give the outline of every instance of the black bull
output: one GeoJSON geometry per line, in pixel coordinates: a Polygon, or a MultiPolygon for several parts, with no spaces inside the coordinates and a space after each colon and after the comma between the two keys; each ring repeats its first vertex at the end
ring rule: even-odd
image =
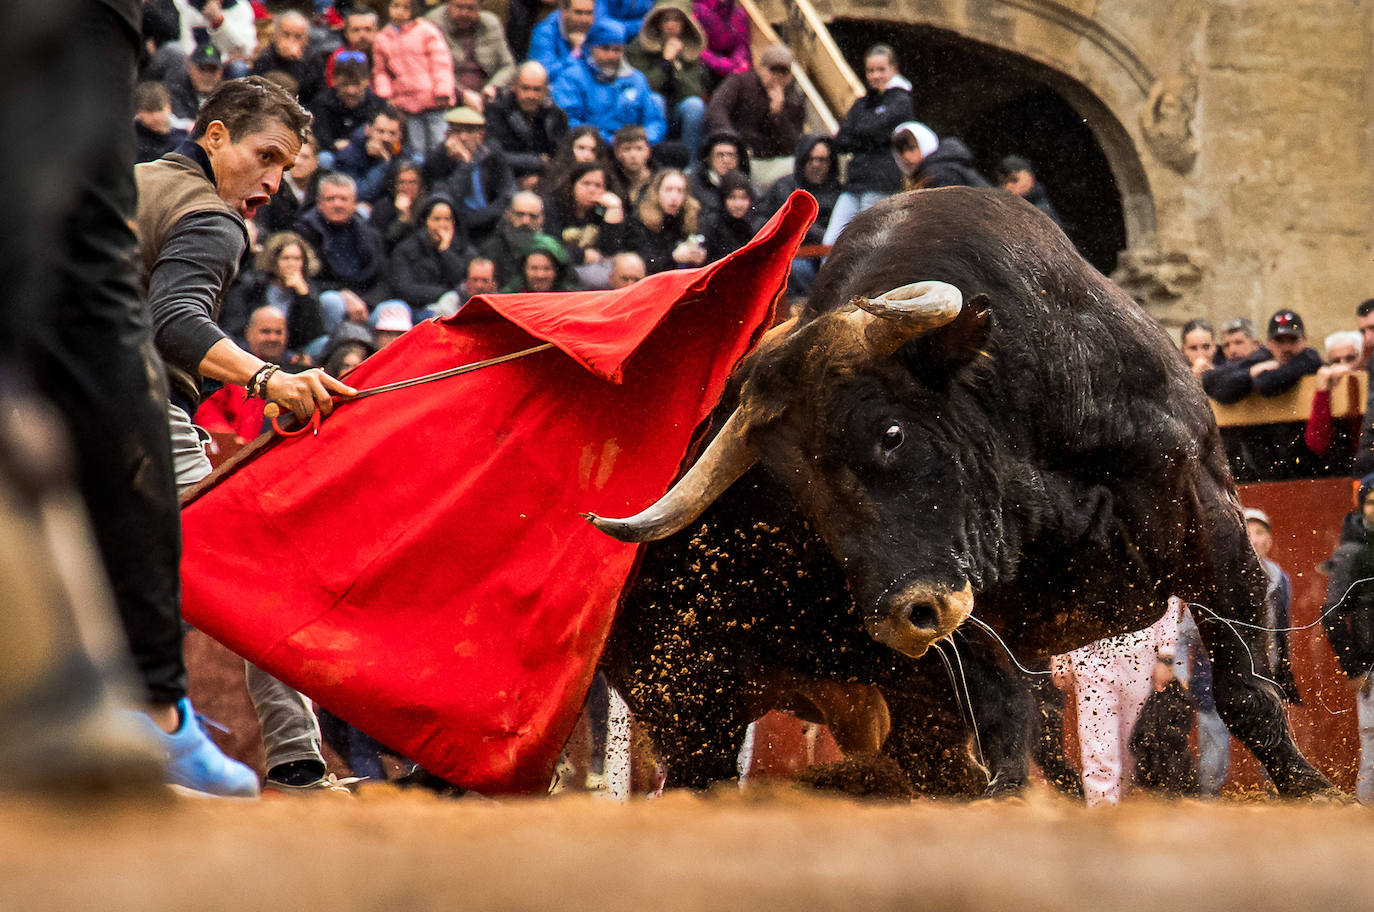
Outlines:
{"type": "MultiPolygon", "coordinates": [[[[747,710],[747,672],[800,665],[805,673],[879,685],[890,702],[918,699],[911,691],[936,678],[919,659],[931,645],[951,637],[971,614],[997,632],[1022,663],[1037,663],[1102,637],[1146,627],[1159,617],[1170,594],[1203,605],[1199,626],[1216,670],[1215,696],[1226,725],[1262,762],[1281,795],[1305,795],[1333,788],[1296,750],[1255,629],[1262,622],[1265,578],[1248,540],[1212,412],[1199,385],[1163,330],[1125,294],[1085,262],[1051,221],[1011,193],[951,187],[901,194],[858,216],[839,239],[797,321],[768,337],[739,369],[737,408],[702,456],[661,501],[626,521],[592,518],[602,530],[628,541],[659,539],[684,529],[755,465],[784,490],[820,537],[854,597],[800,610],[792,631],[772,612],[777,637],[736,651],[713,681],[714,655],[697,654],[692,673],[705,679],[679,685],[651,675],[623,682],[632,707],[659,720],[657,741],[697,738],[714,757],[736,733],[697,728],[697,704],[714,696],[747,710]],[[860,630],[891,649],[877,657],[860,630]]],[[[742,644],[758,619],[724,605],[703,606],[652,632],[625,630],[638,620],[632,610],[620,619],[608,658],[612,669],[658,667],[646,653],[685,651],[742,644]],[[713,611],[711,640],[695,640],[701,611],[713,611]]],[[[681,537],[672,561],[646,556],[646,568],[689,566],[681,537]]],[[[666,752],[685,762],[688,747],[681,742],[666,752]]],[[[790,580],[757,581],[775,593],[790,580]]],[[[903,713],[916,707],[893,706],[894,733],[903,713]]]]}

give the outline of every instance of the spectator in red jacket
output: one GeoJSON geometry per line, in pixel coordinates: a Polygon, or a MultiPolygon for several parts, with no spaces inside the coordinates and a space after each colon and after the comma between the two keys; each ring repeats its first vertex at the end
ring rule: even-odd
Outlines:
{"type": "Polygon", "coordinates": [[[1332,391],[1347,377],[1353,376],[1358,367],[1362,352],[1361,332],[1352,330],[1332,333],[1324,340],[1328,360],[1316,373],[1316,387],[1308,420],[1305,427],[1305,444],[1312,453],[1325,459],[1328,470],[1344,474],[1349,472],[1360,433],[1360,417],[1357,413],[1338,420],[1332,417],[1332,391]]]}

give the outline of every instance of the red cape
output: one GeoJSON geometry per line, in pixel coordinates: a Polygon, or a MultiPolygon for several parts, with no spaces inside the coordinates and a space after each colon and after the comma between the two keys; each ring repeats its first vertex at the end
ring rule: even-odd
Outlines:
{"type": "Polygon", "coordinates": [[[433,773],[481,793],[542,791],[578,713],[637,550],[594,531],[578,514],[629,515],[654,501],[669,486],[734,365],[755,343],[785,285],[791,259],[817,209],[811,197],[796,193],[750,245],[710,267],[657,274],[621,291],[490,296],[476,299],[451,320],[423,323],[351,372],[347,382],[361,390],[553,341],[557,348],[504,364],[342,405],[318,433],[281,441],[235,471],[184,509],[184,614],[191,623],[433,773]]]}

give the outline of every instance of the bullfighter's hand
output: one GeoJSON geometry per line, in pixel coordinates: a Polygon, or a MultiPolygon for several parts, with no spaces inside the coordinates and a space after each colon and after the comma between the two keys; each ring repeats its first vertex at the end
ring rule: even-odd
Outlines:
{"type": "Polygon", "coordinates": [[[281,371],[272,374],[267,385],[267,399],[291,410],[299,421],[306,422],[317,408],[325,415],[330,414],[334,405],[331,396],[336,395],[347,398],[356,395],[356,390],[317,368],[294,374],[281,371]]]}

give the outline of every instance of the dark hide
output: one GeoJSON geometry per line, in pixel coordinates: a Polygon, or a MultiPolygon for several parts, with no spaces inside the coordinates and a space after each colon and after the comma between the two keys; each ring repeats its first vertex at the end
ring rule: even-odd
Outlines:
{"type": "MultiPolygon", "coordinates": [[[[904,610],[902,586],[946,592],[972,589],[974,615],[998,631],[1021,662],[1040,661],[1108,635],[1145,628],[1159,617],[1170,594],[1201,603],[1221,616],[1253,624],[1261,621],[1265,578],[1247,539],[1218,431],[1203,391],[1165,332],[1126,295],[1083,260],[1052,221],[1017,196],[1000,190],[949,188],[898,194],[854,218],[818,276],[805,310],[789,334],[764,344],[742,367],[741,415],[747,419],[747,443],[772,476],[782,481],[841,567],[866,620],[904,610]],[[915,338],[894,356],[875,355],[856,326],[851,300],[932,279],[960,288],[966,306],[955,322],[915,338]]],[[[1283,796],[1328,792],[1332,786],[1303,759],[1291,739],[1278,695],[1250,666],[1265,661],[1253,630],[1209,622],[1201,630],[1215,665],[1217,705],[1229,728],[1256,754],[1283,796]]]]}
{"type": "Polygon", "coordinates": [[[646,549],[639,577],[626,594],[603,659],[603,668],[657,748],[671,785],[698,788],[736,776],[735,762],[747,724],[768,711],[763,682],[777,668],[810,677],[876,685],[887,701],[893,727],[881,754],[901,767],[914,789],[923,794],[970,797],[1016,791],[1027,782],[1032,708],[1022,681],[988,653],[983,643],[960,636],[958,648],[969,696],[956,701],[949,674],[936,654],[913,660],[879,645],[864,633],[842,574],[820,539],[806,527],[784,491],[757,469],[740,480],[687,529],[646,549]],[[976,745],[961,707],[971,698],[982,750],[991,778],[976,761],[976,745]]]}

